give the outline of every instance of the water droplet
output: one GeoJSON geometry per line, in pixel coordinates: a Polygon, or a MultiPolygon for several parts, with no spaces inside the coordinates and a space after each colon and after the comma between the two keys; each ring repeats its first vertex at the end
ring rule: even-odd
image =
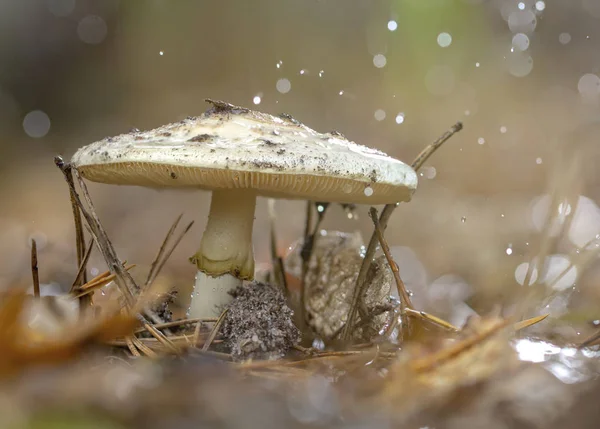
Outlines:
{"type": "Polygon", "coordinates": [[[216,292],[216,288],[213,288],[212,291],[215,292],[216,292]]]}
{"type": "Polygon", "coordinates": [[[277,80],[276,87],[277,91],[283,94],[288,93],[291,89],[291,83],[288,79],[284,78],[277,80]]]}
{"type": "Polygon", "coordinates": [[[559,44],[560,42],[563,46],[564,45],[568,44],[571,40],[571,35],[568,33],[564,32],[559,35],[559,44]]]}
{"type": "Polygon", "coordinates": [[[541,12],[542,11],[544,10],[546,6],[544,1],[540,0],[538,0],[537,2],[536,0],[535,6],[536,10],[541,12]]]}
{"type": "Polygon", "coordinates": [[[261,103],[261,97],[259,95],[256,95],[255,97],[254,95],[253,102],[256,106],[257,105],[261,103]]]}
{"type": "Polygon", "coordinates": [[[377,121],[381,121],[385,119],[386,115],[386,113],[384,110],[380,109],[379,109],[374,112],[374,117],[377,121]]]}
{"type": "Polygon", "coordinates": [[[164,55],[164,51],[159,51],[159,55],[162,56],[164,55]]]}
{"type": "Polygon", "coordinates": [[[370,185],[365,187],[364,192],[365,196],[369,197],[369,196],[373,195],[373,190],[370,186],[370,185]]]}
{"type": "Polygon", "coordinates": [[[339,93],[340,97],[341,96],[344,94],[344,90],[340,90],[339,93]]]}
{"type": "Polygon", "coordinates": [[[325,211],[325,207],[323,205],[319,204],[318,206],[317,204],[317,210],[319,213],[323,213],[325,211]]]}
{"type": "Polygon", "coordinates": [[[485,143],[485,139],[481,137],[479,138],[478,138],[477,142],[479,143],[477,144],[483,145],[485,143]]]}
{"type": "Polygon", "coordinates": [[[506,248],[506,253],[507,255],[511,255],[513,253],[513,249],[512,249],[509,244],[509,247],[506,248]]]}
{"type": "Polygon", "coordinates": [[[464,216],[462,217],[461,218],[461,222],[464,223],[465,223],[467,218],[464,216]]]}
{"type": "Polygon", "coordinates": [[[399,112],[395,119],[396,123],[398,124],[402,124],[404,122],[405,118],[404,113],[401,112],[400,114],[399,112]]]}
{"type": "Polygon", "coordinates": [[[378,68],[382,68],[386,66],[387,60],[384,54],[378,54],[373,57],[373,62],[374,66],[378,68]]]}
{"type": "Polygon", "coordinates": [[[85,43],[90,44],[100,44],[106,37],[108,29],[105,21],[100,16],[92,15],[88,15],[79,21],[77,28],[78,37],[85,43]]]}
{"type": "Polygon", "coordinates": [[[583,75],[580,79],[578,83],[578,90],[580,94],[586,97],[598,97],[600,94],[600,78],[595,74],[589,73],[583,75]]]}
{"type": "Polygon", "coordinates": [[[598,320],[595,320],[591,323],[595,326],[600,326],[600,320],[596,319],[598,320]]]}
{"type": "Polygon", "coordinates": [[[319,77],[323,77],[324,73],[324,70],[320,70],[318,74],[319,77]]]}
{"type": "Polygon", "coordinates": [[[525,8],[525,3],[523,2],[519,2],[518,5],[518,9],[520,10],[524,10],[525,8]]]}
{"type": "Polygon", "coordinates": [[[40,138],[45,136],[49,132],[51,123],[49,118],[47,114],[40,110],[35,110],[30,112],[24,117],[23,122],[23,126],[25,133],[31,137],[36,138],[40,138]]]}
{"type": "Polygon", "coordinates": [[[500,132],[503,134],[507,132],[507,127],[503,126],[500,127],[500,132]]]}
{"type": "Polygon", "coordinates": [[[536,164],[540,165],[540,163],[541,165],[543,161],[542,158],[538,157],[537,159],[536,157],[536,164]]]}
{"type": "Polygon", "coordinates": [[[397,30],[398,26],[397,22],[394,20],[390,20],[389,22],[388,20],[387,26],[388,30],[393,32],[397,30]]]}
{"type": "Polygon", "coordinates": [[[445,32],[441,32],[437,37],[437,42],[440,47],[444,48],[449,46],[452,42],[452,38],[450,34],[445,32]]]}
{"type": "Polygon", "coordinates": [[[526,34],[522,33],[518,33],[513,36],[512,41],[512,46],[516,48],[521,51],[524,51],[528,49],[530,42],[529,38],[526,34]]]}
{"type": "Polygon", "coordinates": [[[277,69],[281,68],[281,67],[283,63],[281,60],[276,64],[276,68],[279,68],[277,69]]]}
{"type": "Polygon", "coordinates": [[[303,69],[301,69],[299,73],[300,75],[304,75],[305,74],[305,70],[303,69]]]}
{"type": "Polygon", "coordinates": [[[480,67],[480,63],[478,62],[476,62],[475,65],[476,68],[479,68],[480,67]]]}

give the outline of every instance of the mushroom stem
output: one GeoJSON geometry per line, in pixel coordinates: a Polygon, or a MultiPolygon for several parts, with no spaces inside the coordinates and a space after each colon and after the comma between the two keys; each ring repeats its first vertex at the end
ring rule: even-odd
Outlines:
{"type": "Polygon", "coordinates": [[[227,189],[213,191],[209,216],[199,249],[192,259],[198,268],[192,299],[188,315],[193,318],[213,317],[221,312],[221,306],[227,303],[232,299],[228,292],[241,284],[243,280],[254,279],[254,259],[252,243],[252,233],[256,200],[256,192],[250,189],[227,189]]]}

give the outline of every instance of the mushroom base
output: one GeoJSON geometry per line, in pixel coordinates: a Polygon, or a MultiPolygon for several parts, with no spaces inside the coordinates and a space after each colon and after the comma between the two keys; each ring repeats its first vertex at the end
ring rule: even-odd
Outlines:
{"type": "Polygon", "coordinates": [[[218,317],[223,310],[223,306],[229,303],[234,298],[228,293],[242,284],[242,280],[227,274],[216,277],[213,277],[203,272],[198,271],[195,281],[194,291],[188,313],[188,318],[209,318],[218,317]]]}

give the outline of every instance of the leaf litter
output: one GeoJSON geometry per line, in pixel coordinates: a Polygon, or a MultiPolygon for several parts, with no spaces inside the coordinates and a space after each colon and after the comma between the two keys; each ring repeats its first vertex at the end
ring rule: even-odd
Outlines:
{"type": "MultiPolygon", "coordinates": [[[[535,307],[536,297],[527,292],[513,316],[502,315],[502,309],[486,315],[472,317],[460,328],[414,307],[383,235],[394,206],[386,206],[381,214],[371,209],[374,231],[366,250],[359,235],[319,230],[327,206],[318,211],[316,226],[310,219],[317,203],[308,202],[305,234],[289,257],[278,255],[273,213],[271,233],[273,272],[269,274],[271,286],[255,282],[238,288],[218,319],[171,319],[169,306],[172,289],[157,280],[159,272],[193,223],[188,224],[169,246],[182,217],[178,217],[168,232],[141,288],[129,273],[136,265],[120,261],[97,215],[84,182],[68,164],[55,160],[68,182],[76,229],[77,271],[71,292],[63,298],[76,310],[76,321],[58,313],[59,329],[51,335],[30,322],[33,315],[27,303],[40,301],[37,285],[33,297],[20,290],[3,293],[0,302],[0,378],[0,408],[3,422],[12,427],[45,427],[96,422],[99,427],[390,427],[435,427],[548,428],[559,427],[569,409],[594,414],[596,407],[585,407],[587,396],[600,391],[591,381],[597,375],[598,352],[588,347],[600,334],[575,347],[555,347],[540,360],[522,359],[522,344],[540,345],[541,337],[521,337],[523,330],[538,327],[548,314],[519,318],[535,307]],[[94,246],[103,254],[109,270],[87,281],[86,265],[94,246]],[[94,296],[113,283],[119,288],[118,298],[108,303],[97,304],[94,296]],[[566,372],[575,368],[582,377],[568,383],[566,372]],[[75,189],[78,182],[87,208],[75,189]],[[91,237],[86,246],[84,234],[86,227],[91,237]],[[375,257],[378,243],[384,254],[375,257]],[[310,339],[309,344],[300,344],[301,337],[310,339]]],[[[419,155],[413,165],[417,170],[440,145],[463,127],[459,123],[419,155]]],[[[32,276],[35,287],[39,260],[32,245],[32,276]]],[[[541,237],[540,252],[548,252],[552,245],[546,236],[541,237]]],[[[556,191],[555,205],[563,201],[564,189],[556,191]]]]}

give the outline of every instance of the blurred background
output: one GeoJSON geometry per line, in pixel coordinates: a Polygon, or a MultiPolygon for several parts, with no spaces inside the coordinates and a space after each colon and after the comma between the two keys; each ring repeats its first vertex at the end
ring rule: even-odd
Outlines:
{"type": "MultiPolygon", "coordinates": [[[[559,162],[578,154],[576,192],[561,213],[572,217],[569,229],[550,251],[547,280],[557,292],[569,291],[552,309],[558,315],[575,306],[600,319],[595,256],[585,272],[576,265],[569,269],[572,254],[600,233],[600,182],[597,174],[600,91],[600,2],[593,0],[253,0],[200,1],[196,0],[0,0],[0,250],[0,285],[30,284],[29,257],[31,237],[38,241],[41,283],[70,286],[75,273],[74,230],[66,186],[52,159],[58,153],[68,159],[79,146],[135,128],[148,129],[204,112],[207,96],[276,114],[285,111],[319,131],[338,130],[356,142],[380,149],[407,162],[458,120],[466,127],[435,154],[420,172],[420,184],[412,202],[397,208],[386,234],[407,283],[424,306],[450,298],[470,302],[464,313],[486,311],[522,286],[528,262],[535,254],[548,206],[550,184],[562,181],[564,165],[559,162]]],[[[208,212],[209,194],[89,184],[96,209],[121,258],[138,264],[140,273],[149,265],[176,215],[197,221],[164,270],[178,288],[191,288],[195,268],[187,260],[197,248],[208,212]]],[[[305,206],[301,201],[277,201],[279,244],[283,252],[303,233],[305,206]]],[[[323,228],[361,232],[367,241],[372,229],[365,207],[359,207],[357,221],[336,206],[329,210],[323,228]]],[[[266,200],[258,200],[254,237],[257,262],[268,263],[268,220],[266,200]]],[[[92,255],[92,274],[105,268],[99,254],[92,255]]]]}

